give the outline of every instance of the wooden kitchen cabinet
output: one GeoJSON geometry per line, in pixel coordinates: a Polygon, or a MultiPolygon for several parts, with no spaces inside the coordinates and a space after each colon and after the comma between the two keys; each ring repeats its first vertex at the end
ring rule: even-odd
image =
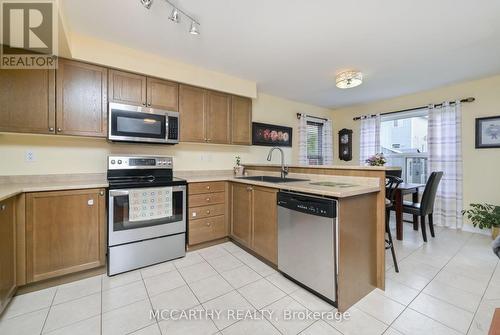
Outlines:
{"type": "Polygon", "coordinates": [[[151,107],[171,111],[179,111],[178,105],[179,87],[178,83],[177,83],[155,78],[147,77],[147,101],[148,107],[151,107]]]}
{"type": "Polygon", "coordinates": [[[28,283],[101,266],[105,264],[105,205],[105,189],[87,189],[79,190],[27,193],[26,198],[26,278],[28,283]]]}
{"type": "Polygon", "coordinates": [[[50,134],[55,133],[55,70],[9,70],[1,69],[0,74],[0,131],[11,132],[50,134]]]}
{"type": "Polygon", "coordinates": [[[10,198],[0,202],[0,313],[4,310],[16,290],[16,231],[14,198],[10,198]]]}
{"type": "Polygon", "coordinates": [[[277,265],[277,196],[278,190],[270,188],[247,185],[248,184],[232,183],[232,194],[231,237],[240,243],[249,248],[262,257],[277,265]]]}
{"type": "Polygon", "coordinates": [[[200,88],[184,85],[180,85],[179,90],[179,106],[180,128],[180,141],[187,142],[206,142],[205,127],[206,129],[206,113],[207,105],[206,90],[200,88]]]}
{"type": "Polygon", "coordinates": [[[209,143],[226,144],[230,144],[230,128],[231,96],[227,94],[212,91],[208,91],[207,96],[208,102],[206,112],[206,141],[209,143]]]}
{"type": "Polygon", "coordinates": [[[178,111],[178,93],[179,85],[174,82],[116,70],[110,70],[109,81],[109,93],[111,101],[126,104],[139,105],[172,111],[178,111]]]}
{"type": "Polygon", "coordinates": [[[231,101],[231,144],[251,145],[252,141],[252,100],[248,98],[236,96],[232,96],[231,101]]]}
{"type": "Polygon", "coordinates": [[[231,208],[231,237],[245,246],[251,247],[252,239],[252,190],[252,186],[246,184],[232,183],[231,186],[232,191],[231,208]]]}
{"type": "Polygon", "coordinates": [[[109,70],[109,100],[118,103],[147,106],[147,94],[146,90],[147,80],[146,76],[115,70],[109,70]]]}
{"type": "Polygon", "coordinates": [[[255,252],[273,263],[277,264],[277,195],[278,191],[277,189],[262,187],[253,187],[252,196],[252,248],[255,252]]]}
{"type": "Polygon", "coordinates": [[[107,137],[107,80],[108,72],[107,68],[65,59],[59,59],[56,75],[57,90],[56,109],[56,134],[102,137],[107,137]]]}

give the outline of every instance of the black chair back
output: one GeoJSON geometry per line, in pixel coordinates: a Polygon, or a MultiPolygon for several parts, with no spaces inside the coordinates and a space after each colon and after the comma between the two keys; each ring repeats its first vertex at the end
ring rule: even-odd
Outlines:
{"type": "Polygon", "coordinates": [[[421,215],[425,216],[433,212],[435,199],[438,187],[444,173],[440,171],[438,172],[432,172],[428,179],[423,193],[420,207],[421,211],[421,215]]]}
{"type": "Polygon", "coordinates": [[[397,176],[391,175],[386,175],[386,199],[390,200],[392,205],[394,203],[396,191],[400,184],[403,183],[403,179],[397,176]]]}

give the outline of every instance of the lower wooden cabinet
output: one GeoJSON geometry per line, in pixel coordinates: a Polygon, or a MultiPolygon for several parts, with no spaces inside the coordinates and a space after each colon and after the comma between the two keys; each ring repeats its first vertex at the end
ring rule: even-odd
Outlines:
{"type": "Polygon", "coordinates": [[[15,221],[14,198],[10,198],[0,202],[0,314],[8,303],[15,292],[16,288],[16,246],[15,221]]]}
{"type": "Polygon", "coordinates": [[[106,206],[104,189],[87,189],[64,191],[27,193],[26,198],[26,278],[28,283],[105,265],[105,216],[106,206]]]}
{"type": "Polygon", "coordinates": [[[232,183],[231,187],[232,191],[231,228],[231,237],[237,241],[271,262],[277,265],[277,189],[249,185],[237,183],[232,183]]]}
{"type": "Polygon", "coordinates": [[[226,182],[204,182],[200,183],[189,183],[188,188],[188,214],[188,245],[194,245],[223,238],[228,236],[226,208],[227,210],[226,193],[226,182]]]}

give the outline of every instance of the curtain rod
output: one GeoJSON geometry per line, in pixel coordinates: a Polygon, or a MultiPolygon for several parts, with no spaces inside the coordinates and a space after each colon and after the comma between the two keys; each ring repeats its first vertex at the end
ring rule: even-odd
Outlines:
{"type": "Polygon", "coordinates": [[[304,116],[317,119],[327,121],[329,120],[326,118],[318,117],[310,115],[299,113],[297,113],[297,119],[300,119],[302,115],[303,116],[304,116]]]}
{"type": "MultiPolygon", "coordinates": [[[[379,114],[381,115],[386,115],[404,112],[407,112],[422,109],[428,108],[430,106],[420,106],[422,107],[417,107],[406,109],[395,111],[383,113],[379,114]]],[[[460,100],[461,103],[467,103],[474,102],[476,98],[472,97],[468,97],[460,100]]],[[[377,114],[372,114],[372,115],[356,117],[353,118],[354,121],[360,120],[366,117],[375,117],[376,115],[377,114]]],[[[434,108],[443,106],[443,102],[439,104],[434,104],[433,106],[434,108]]],[[[456,104],[453,101],[449,103],[452,104],[456,104]]]]}

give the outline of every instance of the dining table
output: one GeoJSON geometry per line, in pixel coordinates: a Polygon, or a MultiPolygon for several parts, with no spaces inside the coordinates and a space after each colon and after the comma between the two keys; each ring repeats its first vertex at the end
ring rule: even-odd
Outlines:
{"type": "MultiPolygon", "coordinates": [[[[419,199],[419,189],[426,186],[424,184],[410,183],[402,182],[397,188],[394,195],[394,207],[396,215],[396,236],[397,240],[403,240],[403,204],[404,196],[408,194],[412,194],[412,202],[417,203],[419,199]]],[[[418,230],[418,222],[415,221],[419,219],[414,216],[413,221],[413,226],[414,230],[418,230]]]]}

